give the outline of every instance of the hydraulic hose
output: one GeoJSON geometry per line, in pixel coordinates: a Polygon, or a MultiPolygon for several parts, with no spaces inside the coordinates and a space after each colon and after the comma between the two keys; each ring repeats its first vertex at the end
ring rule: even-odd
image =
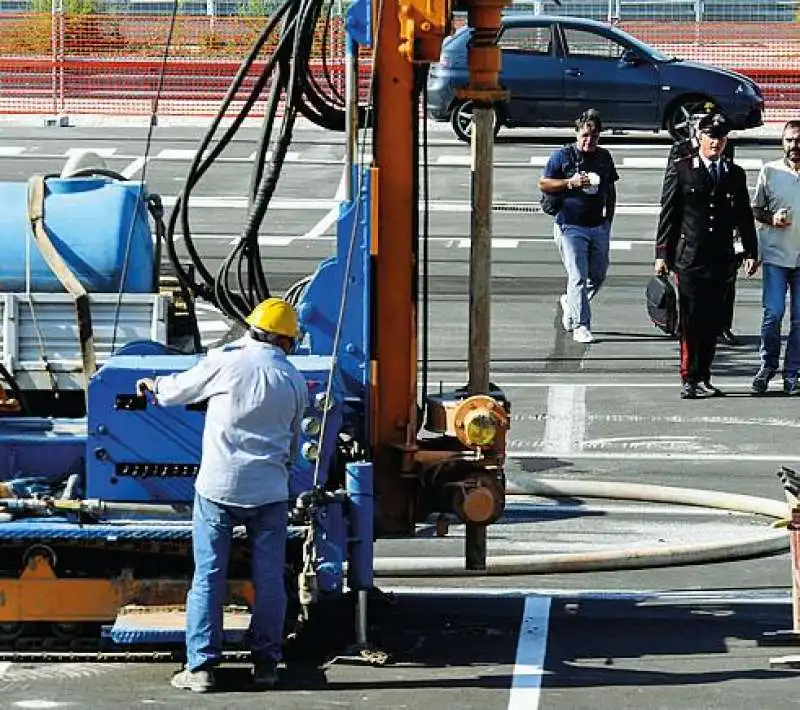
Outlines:
{"type": "MultiPolygon", "coordinates": [[[[456,577],[490,575],[519,575],[635,569],[718,562],[775,554],[785,551],[789,546],[787,532],[770,529],[763,533],[723,542],[704,542],[688,544],[575,553],[554,553],[499,556],[487,558],[486,571],[467,570],[461,557],[420,558],[377,557],[375,561],[375,575],[382,577],[456,577]]],[[[625,500],[706,507],[782,519],[788,514],[786,502],[759,497],[706,490],[617,482],[568,481],[540,479],[532,481],[508,483],[507,492],[510,496],[579,497],[625,500]]]]}

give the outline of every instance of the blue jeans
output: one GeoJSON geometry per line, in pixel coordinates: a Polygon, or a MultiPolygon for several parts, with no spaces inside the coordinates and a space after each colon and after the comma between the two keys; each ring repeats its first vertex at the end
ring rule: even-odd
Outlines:
{"type": "Polygon", "coordinates": [[[781,342],[781,325],[785,310],[786,294],[788,289],[790,295],[790,329],[784,359],[784,375],[795,376],[800,368],[800,268],[785,267],[764,263],[762,273],[762,295],[763,315],[761,331],[760,357],[763,365],[777,370],[779,365],[781,342]]]}
{"type": "Polygon", "coordinates": [[[574,326],[581,325],[589,328],[591,321],[589,301],[594,297],[604,281],[609,267],[610,233],[610,224],[606,221],[595,227],[588,227],[554,223],[554,238],[567,274],[567,286],[566,293],[570,316],[574,326]]]}
{"type": "Polygon", "coordinates": [[[222,656],[223,610],[227,595],[227,571],[234,525],[245,525],[250,542],[254,601],[249,632],[250,648],[254,660],[267,659],[280,661],[282,652],[286,599],[284,584],[284,567],[287,530],[287,502],[276,502],[252,508],[219,505],[195,493],[193,513],[193,549],[195,569],[191,587],[187,596],[186,633],[187,653],[187,668],[192,671],[217,664],[222,656]]]}

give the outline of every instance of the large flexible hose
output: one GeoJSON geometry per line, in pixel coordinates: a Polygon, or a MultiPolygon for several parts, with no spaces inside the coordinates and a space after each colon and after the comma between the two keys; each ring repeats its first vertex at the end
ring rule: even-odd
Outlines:
{"type": "MultiPolygon", "coordinates": [[[[704,542],[688,544],[589,552],[512,555],[487,558],[486,571],[467,570],[461,557],[408,558],[380,557],[375,559],[375,575],[382,577],[451,577],[493,575],[518,575],[634,569],[718,562],[775,554],[788,549],[788,537],[785,531],[777,532],[771,528],[764,533],[722,542],[704,542]]],[[[706,490],[617,482],[568,481],[541,479],[529,481],[508,483],[507,492],[510,496],[519,495],[549,497],[584,497],[686,505],[728,510],[781,519],[788,514],[787,503],[766,498],[706,490]]]]}

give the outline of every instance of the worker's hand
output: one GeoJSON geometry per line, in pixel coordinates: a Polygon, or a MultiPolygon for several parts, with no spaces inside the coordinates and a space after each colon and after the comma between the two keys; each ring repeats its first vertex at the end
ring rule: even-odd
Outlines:
{"type": "Polygon", "coordinates": [[[743,261],[743,268],[745,273],[748,277],[752,276],[756,273],[758,269],[760,264],[759,260],[751,258],[748,258],[743,261]]]}
{"type": "Polygon", "coordinates": [[[787,208],[782,208],[775,212],[772,217],[772,226],[779,228],[786,228],[792,224],[791,212],[787,208]]]}
{"type": "Polygon", "coordinates": [[[154,393],[155,389],[155,384],[153,378],[141,378],[136,383],[136,389],[137,393],[143,396],[147,392],[154,393]]]}
{"type": "Polygon", "coordinates": [[[667,276],[669,272],[666,260],[665,259],[657,258],[654,264],[654,274],[661,276],[667,276]]]}
{"type": "Polygon", "coordinates": [[[583,172],[577,172],[567,180],[568,189],[581,189],[590,185],[590,179],[587,173],[583,172]]]}

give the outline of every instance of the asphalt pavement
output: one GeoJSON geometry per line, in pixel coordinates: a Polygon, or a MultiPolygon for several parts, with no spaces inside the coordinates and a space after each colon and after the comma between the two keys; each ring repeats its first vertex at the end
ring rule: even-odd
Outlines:
{"type": "MultiPolygon", "coordinates": [[[[370,633],[374,643],[392,654],[386,668],[330,660],[350,640],[351,609],[338,607],[320,626],[319,638],[290,656],[282,688],[266,698],[249,690],[245,670],[233,667],[222,674],[222,694],[191,698],[167,687],[172,665],[38,665],[15,663],[0,668],[0,707],[118,708],[155,706],[317,708],[624,708],[794,708],[794,672],[771,669],[769,659],[786,652],[761,645],[763,632],[791,627],[789,555],[784,552],[763,557],[675,567],[479,577],[380,577],[377,584],[393,594],[371,602],[370,633]]],[[[509,480],[609,481],[693,488],[781,500],[783,493],[774,471],[781,465],[800,466],[797,402],[776,393],[756,399],[747,392],[758,363],[760,278],[739,278],[735,322],[739,345],[719,348],[714,375],[726,398],[689,402],[678,399],[678,344],[653,328],[644,311],[643,287],[652,269],[654,232],[668,140],[652,134],[607,135],[603,139],[620,167],[619,207],[613,233],[610,277],[592,306],[597,343],[579,346],[561,329],[558,302],[565,278],[552,242],[550,219],[538,212],[536,182],[550,149],[570,139],[566,132],[516,131],[501,134],[496,147],[493,271],[492,378],[512,400],[509,480]]],[[[736,552],[737,541],[771,533],[769,518],[729,511],[634,502],[512,499],[505,520],[489,530],[491,555],[532,555],[667,549],[713,541],[736,552]]],[[[430,210],[430,389],[463,384],[466,375],[469,220],[469,151],[440,126],[432,126],[429,154],[430,210]]],[[[78,125],[68,128],[0,124],[0,180],[23,180],[35,172],[57,173],[72,150],[94,149],[113,170],[145,181],[171,205],[180,189],[201,132],[200,125],[159,125],[145,154],[146,126],[128,125],[78,125]]],[[[333,253],[336,205],[342,195],[343,143],[340,136],[305,128],[298,131],[261,236],[265,268],[275,291],[283,290],[333,253]]],[[[212,269],[225,256],[243,223],[256,128],[245,128],[194,192],[191,213],[193,236],[212,269]]],[[[379,557],[427,559],[461,554],[464,534],[456,524],[443,539],[425,524],[415,540],[378,542],[379,557]]],[[[779,157],[778,133],[773,128],[737,138],[737,159],[745,167],[751,189],[762,162],[779,157]]],[[[202,307],[203,336],[210,345],[230,327],[213,309],[202,307]]]]}

